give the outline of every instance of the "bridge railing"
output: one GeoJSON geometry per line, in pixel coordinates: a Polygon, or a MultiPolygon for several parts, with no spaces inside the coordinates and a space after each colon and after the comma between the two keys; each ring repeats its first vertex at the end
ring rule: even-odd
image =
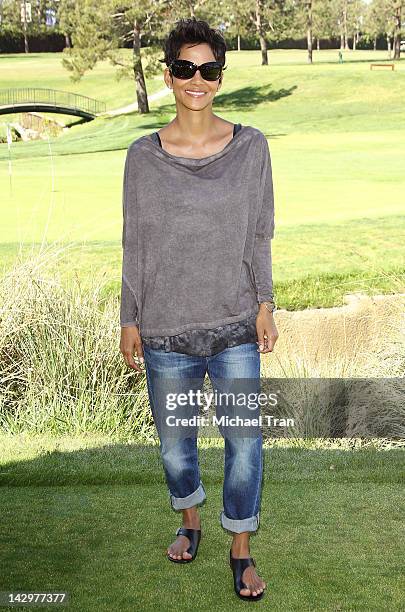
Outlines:
{"type": "Polygon", "coordinates": [[[105,112],[106,108],[105,103],[83,95],[61,90],[42,88],[15,88],[11,89],[0,90],[0,106],[16,105],[26,103],[39,103],[72,108],[94,114],[105,112]]]}

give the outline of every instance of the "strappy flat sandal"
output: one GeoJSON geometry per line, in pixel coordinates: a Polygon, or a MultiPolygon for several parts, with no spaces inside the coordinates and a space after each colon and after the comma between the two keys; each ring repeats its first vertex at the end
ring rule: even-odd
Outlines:
{"type": "Polygon", "coordinates": [[[242,580],[242,576],[244,571],[247,567],[252,566],[256,567],[256,563],[252,557],[246,558],[232,558],[232,548],[230,551],[230,566],[232,570],[234,579],[234,589],[239,598],[243,600],[253,601],[257,601],[263,598],[265,590],[260,593],[256,595],[250,594],[249,596],[245,595],[241,595],[240,592],[243,589],[247,589],[252,590],[242,580]]]}
{"type": "Polygon", "coordinates": [[[201,529],[194,529],[182,527],[179,527],[176,532],[176,536],[181,535],[188,537],[190,541],[190,545],[186,552],[193,556],[189,559],[177,559],[170,557],[167,552],[167,558],[171,561],[177,563],[189,563],[193,561],[196,557],[201,537],[201,529]]]}

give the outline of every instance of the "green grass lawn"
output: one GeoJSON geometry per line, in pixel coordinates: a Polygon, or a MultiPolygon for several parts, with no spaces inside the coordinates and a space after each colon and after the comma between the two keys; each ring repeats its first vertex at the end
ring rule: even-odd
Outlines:
{"type": "MultiPolygon", "coordinates": [[[[260,53],[256,51],[229,52],[223,86],[214,103],[214,112],[227,119],[258,127],[267,135],[272,156],[276,218],[275,238],[273,242],[273,272],[279,303],[289,308],[340,304],[347,289],[374,292],[397,291],[402,288],[404,209],[405,108],[402,103],[405,91],[405,61],[396,62],[396,71],[369,70],[370,61],[386,61],[386,52],[344,52],[344,64],[337,64],[338,50],[314,52],[314,65],[307,66],[305,51],[269,51],[269,66],[260,66],[260,53]]],[[[1,209],[0,249],[4,267],[10,267],[19,245],[58,240],[76,243],[70,262],[85,281],[89,270],[106,270],[114,291],[120,280],[122,208],[122,177],[126,149],[133,140],[164,125],[175,116],[174,95],[170,94],[151,104],[152,113],[145,115],[131,114],[110,118],[103,118],[73,127],[67,135],[51,140],[52,160],[47,142],[15,143],[12,148],[12,178],[8,173],[7,145],[0,145],[0,171],[1,209]]],[[[60,63],[61,54],[34,54],[31,58],[22,55],[0,56],[1,67],[0,87],[27,86],[40,82],[42,86],[66,89],[105,100],[111,109],[135,100],[132,81],[115,81],[113,68],[104,62],[98,66],[78,84],[72,84],[60,63]]],[[[164,87],[163,80],[152,79],[147,83],[149,93],[164,87]]]]}
{"type": "MultiPolygon", "coordinates": [[[[156,610],[163,607],[189,610],[191,605],[198,610],[232,610],[246,605],[233,595],[232,576],[227,560],[231,537],[218,523],[222,506],[223,449],[219,448],[200,448],[201,475],[208,497],[201,509],[203,534],[197,560],[191,566],[177,566],[165,560],[165,551],[181,521],[181,515],[171,510],[157,446],[144,446],[89,436],[81,439],[16,436],[2,438],[0,446],[1,522],[0,589],[66,590],[70,593],[72,610],[156,610]]],[[[268,586],[265,608],[279,611],[401,610],[404,583],[402,570],[403,548],[403,524],[402,495],[399,485],[403,468],[403,450],[320,450],[267,448],[265,452],[265,468],[259,531],[251,540],[251,552],[268,586]]]]}

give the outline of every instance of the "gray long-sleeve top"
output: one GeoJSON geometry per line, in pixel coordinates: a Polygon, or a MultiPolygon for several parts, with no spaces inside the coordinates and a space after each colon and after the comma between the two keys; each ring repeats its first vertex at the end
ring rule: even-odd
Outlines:
{"type": "Polygon", "coordinates": [[[121,326],[137,325],[144,336],[174,335],[190,329],[211,329],[224,324],[239,321],[258,311],[258,304],[273,297],[270,242],[274,234],[274,201],[271,160],[267,139],[258,128],[243,126],[221,152],[203,158],[195,159],[175,156],[162,149],[150,135],[141,136],[129,146],[125,163],[123,192],[122,275],[120,321],[121,326]]]}

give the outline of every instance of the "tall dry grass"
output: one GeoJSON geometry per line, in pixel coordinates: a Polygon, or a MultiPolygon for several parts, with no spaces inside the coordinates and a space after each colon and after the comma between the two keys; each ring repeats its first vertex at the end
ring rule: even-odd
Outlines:
{"type": "Polygon", "coordinates": [[[119,431],[125,435],[140,435],[146,439],[152,436],[153,424],[150,418],[146,394],[146,383],[143,377],[138,378],[125,364],[119,349],[120,332],[117,297],[107,296],[104,290],[106,282],[102,275],[93,275],[84,289],[77,278],[64,284],[58,273],[58,265],[66,248],[55,243],[38,252],[19,256],[13,266],[0,280],[0,429],[4,432],[15,433],[25,431],[34,433],[96,432],[113,434],[119,431]]]}

